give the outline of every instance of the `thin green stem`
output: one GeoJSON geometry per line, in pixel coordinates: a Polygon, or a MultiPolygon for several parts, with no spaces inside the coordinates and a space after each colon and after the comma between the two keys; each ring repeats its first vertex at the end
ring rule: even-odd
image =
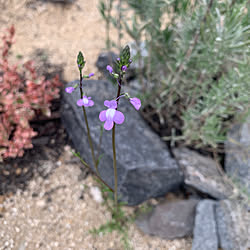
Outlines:
{"type": "Polygon", "coordinates": [[[90,170],[102,183],[110,189],[110,191],[114,192],[114,190],[101,178],[99,178],[101,177],[97,175],[86,162],[82,159],[78,153],[72,152],[75,156],[79,158],[82,164],[90,170]]]}
{"type": "MultiPolygon", "coordinates": [[[[84,116],[86,126],[87,130],[88,139],[90,148],[91,148],[92,159],[96,170],[97,175],[100,176],[100,175],[97,165],[97,161],[95,156],[94,151],[92,140],[90,133],[86,111],[84,106],[82,106],[82,108],[84,116]]],[[[80,71],[80,93],[81,99],[83,98],[82,83],[82,79],[83,79],[82,75],[82,71],[80,71]]]]}
{"type": "Polygon", "coordinates": [[[116,156],[115,138],[115,123],[112,130],[112,139],[113,155],[113,161],[114,177],[114,182],[115,186],[114,188],[114,192],[115,206],[117,210],[118,207],[118,200],[117,196],[118,198],[117,192],[118,188],[117,173],[116,156]]]}
{"type": "MultiPolygon", "coordinates": [[[[114,178],[114,185],[115,183],[114,195],[116,211],[117,211],[118,207],[118,182],[117,171],[116,154],[115,137],[115,123],[112,130],[112,138],[113,156],[113,160],[114,178]]],[[[120,75],[118,82],[119,82],[118,87],[116,103],[117,101],[117,106],[118,108],[118,104],[119,100],[118,97],[120,96],[121,90],[122,79],[120,75]]],[[[117,108],[116,109],[117,111],[117,108]]]]}

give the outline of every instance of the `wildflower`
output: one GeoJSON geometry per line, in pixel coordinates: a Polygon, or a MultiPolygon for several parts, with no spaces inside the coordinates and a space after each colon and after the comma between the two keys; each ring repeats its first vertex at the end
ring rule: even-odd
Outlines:
{"type": "Polygon", "coordinates": [[[124,73],[127,69],[127,66],[125,65],[123,66],[121,67],[123,68],[121,68],[124,73]]]}
{"type": "Polygon", "coordinates": [[[74,87],[68,87],[64,90],[68,93],[72,93],[75,89],[74,87]]]}
{"type": "Polygon", "coordinates": [[[133,97],[135,98],[129,98],[130,102],[134,107],[136,110],[139,110],[141,106],[141,102],[139,98],[133,97]]]}
{"type": "Polygon", "coordinates": [[[94,103],[91,99],[91,97],[83,96],[83,98],[78,100],[77,103],[78,106],[90,107],[94,105],[94,103]]]}
{"type": "Polygon", "coordinates": [[[115,60],[120,61],[120,58],[119,57],[115,60]]]}
{"type": "Polygon", "coordinates": [[[89,78],[95,75],[93,74],[95,73],[90,73],[88,76],[89,78]]]}
{"type": "Polygon", "coordinates": [[[111,75],[113,71],[113,68],[109,65],[107,65],[106,69],[108,70],[111,75]]]}
{"type": "Polygon", "coordinates": [[[110,130],[113,128],[114,124],[114,122],[117,124],[121,124],[123,123],[125,118],[122,112],[116,110],[117,106],[117,102],[115,100],[111,100],[111,101],[106,100],[104,103],[105,106],[109,108],[100,112],[99,117],[100,121],[104,122],[105,120],[104,127],[106,130],[110,130]]]}

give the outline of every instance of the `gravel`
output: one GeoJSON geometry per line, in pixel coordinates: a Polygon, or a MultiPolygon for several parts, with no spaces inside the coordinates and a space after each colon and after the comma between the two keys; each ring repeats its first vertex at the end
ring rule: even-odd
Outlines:
{"type": "MultiPolygon", "coordinates": [[[[56,164],[56,168],[48,177],[44,178],[38,175],[31,180],[24,191],[19,190],[14,194],[2,200],[2,217],[0,217],[0,250],[18,249],[17,250],[51,249],[55,250],[60,249],[80,249],[115,250],[124,249],[121,240],[121,235],[115,232],[103,235],[96,236],[89,233],[90,230],[103,224],[110,218],[110,215],[101,203],[102,198],[97,184],[90,175],[86,179],[78,178],[81,174],[81,170],[78,164],[74,163],[69,146],[66,146],[59,158],[56,162],[51,162],[45,161],[44,165],[56,164]]],[[[129,239],[133,248],[137,250],[145,250],[150,249],[165,250],[191,249],[191,238],[187,238],[169,241],[146,235],[139,231],[135,225],[131,224],[129,228],[129,239]]],[[[131,213],[135,209],[130,207],[124,209],[131,213]]]]}

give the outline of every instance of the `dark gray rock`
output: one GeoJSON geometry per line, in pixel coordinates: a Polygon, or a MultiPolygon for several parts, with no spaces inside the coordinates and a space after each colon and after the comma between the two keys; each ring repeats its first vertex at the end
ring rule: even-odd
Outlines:
{"type": "Polygon", "coordinates": [[[181,200],[183,201],[165,202],[158,205],[149,213],[145,215],[139,217],[136,221],[136,225],[146,234],[158,236],[165,239],[173,239],[192,235],[194,224],[195,208],[199,200],[181,200]]]}
{"type": "MultiPolygon", "coordinates": [[[[126,202],[130,205],[136,205],[152,197],[156,197],[161,196],[178,187],[183,181],[182,173],[176,162],[170,155],[165,145],[160,139],[148,126],[139,114],[127,100],[120,98],[119,110],[123,112],[125,116],[124,124],[116,126],[116,144],[118,171],[118,193],[122,201],[126,202]]],[[[71,94],[64,93],[63,97],[62,114],[62,121],[77,150],[88,163],[92,162],[90,148],[89,148],[83,116],[81,108],[76,105],[76,101],[79,99],[80,95],[77,90],[71,94]]],[[[90,80],[84,82],[84,90],[88,96],[91,96],[95,103],[94,107],[87,108],[88,119],[95,148],[97,148],[101,123],[99,119],[99,112],[107,108],[103,105],[104,100],[109,100],[116,96],[116,90],[110,83],[102,81],[94,81],[90,80]]],[[[99,168],[102,177],[109,185],[114,186],[113,170],[112,135],[112,131],[104,131],[101,149],[101,153],[104,153],[100,163],[99,168]]],[[[73,82],[67,86],[74,86],[73,82]]]]}
{"type": "Polygon", "coordinates": [[[220,247],[224,250],[246,250],[250,248],[250,213],[246,211],[242,205],[237,201],[225,200],[221,200],[223,201],[218,202],[216,206],[216,217],[220,247]]]}
{"type": "Polygon", "coordinates": [[[204,193],[208,194],[213,197],[219,199],[225,199],[233,194],[233,189],[229,183],[227,183],[216,167],[216,162],[212,159],[201,155],[194,151],[190,150],[186,148],[174,148],[174,154],[178,162],[184,173],[184,183],[204,193]]]}
{"type": "Polygon", "coordinates": [[[116,60],[118,57],[118,55],[113,52],[102,52],[98,57],[96,64],[96,66],[100,72],[104,74],[107,78],[109,75],[109,73],[106,68],[108,64],[112,66],[115,65],[116,60]]]}
{"type": "Polygon", "coordinates": [[[218,242],[217,227],[215,217],[215,202],[211,200],[203,200],[201,201],[200,201],[196,208],[195,224],[193,233],[194,235],[192,246],[192,250],[217,250],[218,248],[218,242]]]}
{"type": "Polygon", "coordinates": [[[242,124],[237,124],[232,127],[228,134],[228,138],[225,144],[226,155],[225,168],[226,172],[235,180],[239,183],[241,187],[247,190],[250,195],[250,115],[246,122],[242,124]]]}

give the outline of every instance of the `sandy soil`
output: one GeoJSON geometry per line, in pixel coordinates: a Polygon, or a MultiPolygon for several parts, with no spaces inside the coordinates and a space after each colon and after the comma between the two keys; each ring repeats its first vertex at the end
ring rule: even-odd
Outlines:
{"type": "MultiPolygon", "coordinates": [[[[0,32],[2,32],[13,23],[16,29],[15,43],[13,50],[14,55],[21,55],[25,58],[31,58],[32,53],[37,49],[45,50],[48,60],[54,64],[59,64],[63,66],[64,72],[63,78],[67,81],[71,81],[78,78],[78,72],[76,66],[76,58],[79,51],[83,52],[87,61],[86,68],[86,72],[97,72],[95,65],[99,52],[105,49],[105,25],[97,9],[98,4],[98,0],[77,0],[73,5],[65,5],[36,0],[12,0],[4,1],[0,0],[0,32]]],[[[112,32],[114,39],[117,33],[114,29],[112,32]]]]}
{"type": "MultiPolygon", "coordinates": [[[[97,236],[90,235],[89,230],[106,222],[109,216],[104,207],[94,199],[92,193],[95,182],[91,176],[86,179],[79,179],[80,172],[79,165],[71,163],[73,156],[68,152],[69,148],[65,150],[57,161],[49,160],[43,160],[44,168],[53,169],[47,180],[36,175],[29,184],[25,191],[19,191],[14,195],[7,197],[0,196],[0,250],[13,249],[17,250],[52,249],[68,250],[72,249],[79,250],[116,250],[123,249],[119,234],[115,233],[97,236]]],[[[83,51],[87,61],[85,73],[98,72],[94,65],[98,55],[105,47],[105,26],[97,10],[98,0],[77,0],[73,5],[64,5],[35,0],[0,0],[0,34],[13,23],[16,29],[15,44],[13,48],[13,55],[22,55],[25,60],[30,59],[36,49],[45,50],[48,61],[62,66],[64,71],[63,75],[64,81],[70,81],[79,78],[76,66],[76,57],[79,51],[83,51]]],[[[191,249],[191,239],[180,239],[172,241],[168,241],[142,234],[134,224],[129,227],[129,239],[134,249],[139,250],[153,249],[158,250],[182,250],[191,249]]],[[[113,31],[113,35],[115,38],[117,32],[113,31]]]]}
{"type": "MultiPolygon", "coordinates": [[[[81,172],[79,168],[79,164],[73,163],[75,159],[70,152],[68,145],[64,151],[56,163],[52,161],[45,161],[41,163],[47,169],[52,169],[49,178],[44,179],[39,176],[35,176],[24,192],[20,192],[6,199],[1,206],[5,210],[3,218],[0,219],[0,249],[30,250],[38,249],[47,250],[51,249],[56,250],[116,250],[120,250],[124,249],[121,239],[121,235],[115,232],[103,235],[94,236],[88,231],[103,224],[110,218],[110,214],[106,211],[105,207],[101,204],[96,183],[91,176],[81,179],[81,172]]],[[[171,241],[163,240],[159,238],[146,235],[139,231],[133,223],[129,228],[129,241],[134,250],[182,250],[191,249],[191,239],[179,239],[171,241]]],[[[134,208],[127,208],[127,212],[132,212],[134,208]]]]}

